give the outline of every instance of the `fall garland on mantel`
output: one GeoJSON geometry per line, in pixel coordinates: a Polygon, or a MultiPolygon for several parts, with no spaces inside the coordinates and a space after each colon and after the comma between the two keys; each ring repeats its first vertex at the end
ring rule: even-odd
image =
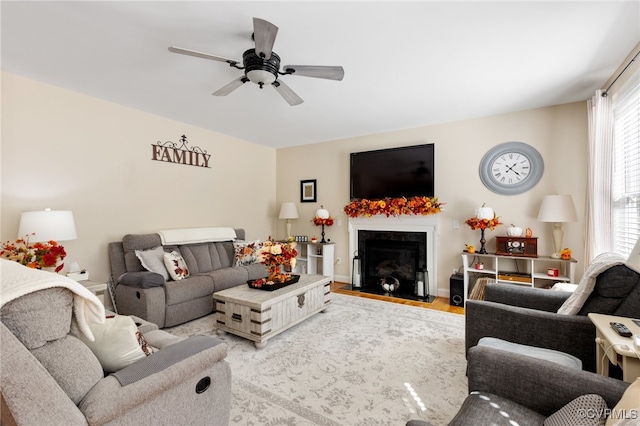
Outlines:
{"type": "Polygon", "coordinates": [[[430,215],[440,213],[444,204],[438,201],[438,197],[417,196],[409,198],[404,197],[394,198],[386,198],[378,200],[371,200],[365,199],[355,200],[350,203],[343,209],[347,216],[354,218],[362,216],[369,217],[376,215],[394,216],[405,215],[430,215]]]}

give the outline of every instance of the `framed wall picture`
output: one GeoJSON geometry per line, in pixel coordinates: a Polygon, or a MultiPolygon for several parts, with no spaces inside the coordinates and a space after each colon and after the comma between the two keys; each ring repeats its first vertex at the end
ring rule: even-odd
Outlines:
{"type": "Polygon", "coordinates": [[[316,180],[315,179],[311,180],[301,180],[301,202],[316,202],[316,180]]]}

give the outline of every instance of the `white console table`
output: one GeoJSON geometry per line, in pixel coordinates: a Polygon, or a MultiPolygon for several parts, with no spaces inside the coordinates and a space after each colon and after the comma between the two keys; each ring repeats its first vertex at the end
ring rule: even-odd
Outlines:
{"type": "Polygon", "coordinates": [[[295,272],[304,273],[312,275],[321,275],[329,277],[333,283],[334,277],[334,267],[335,247],[335,243],[303,242],[297,242],[298,258],[297,256],[295,272]]]}
{"type": "Polygon", "coordinates": [[[463,252],[462,256],[463,266],[465,302],[468,296],[469,278],[471,274],[479,274],[493,278],[496,282],[500,282],[533,287],[545,287],[556,282],[565,282],[574,283],[576,260],[572,259],[567,260],[555,258],[549,256],[529,257],[503,255],[470,253],[463,252]],[[558,268],[559,276],[548,276],[547,271],[549,267],[558,268]],[[475,269],[475,263],[483,263],[483,269],[475,269]]]}

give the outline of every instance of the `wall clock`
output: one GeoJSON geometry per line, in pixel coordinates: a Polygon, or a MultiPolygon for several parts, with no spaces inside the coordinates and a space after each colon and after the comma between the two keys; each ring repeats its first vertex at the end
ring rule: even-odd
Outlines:
{"type": "Polygon", "coordinates": [[[480,163],[480,177],[484,185],[493,192],[504,195],[516,195],[527,191],[535,186],[540,180],[544,171],[544,162],[539,152],[530,145],[520,142],[506,142],[493,147],[485,154],[480,163]]]}

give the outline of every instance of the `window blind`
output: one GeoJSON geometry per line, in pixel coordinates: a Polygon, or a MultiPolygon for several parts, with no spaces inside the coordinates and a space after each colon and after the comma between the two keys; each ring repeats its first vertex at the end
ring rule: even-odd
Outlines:
{"type": "Polygon", "coordinates": [[[612,182],[612,208],[613,236],[612,246],[614,251],[625,256],[629,255],[640,235],[640,71],[636,71],[633,76],[613,95],[612,100],[614,119],[614,158],[612,182]]]}

